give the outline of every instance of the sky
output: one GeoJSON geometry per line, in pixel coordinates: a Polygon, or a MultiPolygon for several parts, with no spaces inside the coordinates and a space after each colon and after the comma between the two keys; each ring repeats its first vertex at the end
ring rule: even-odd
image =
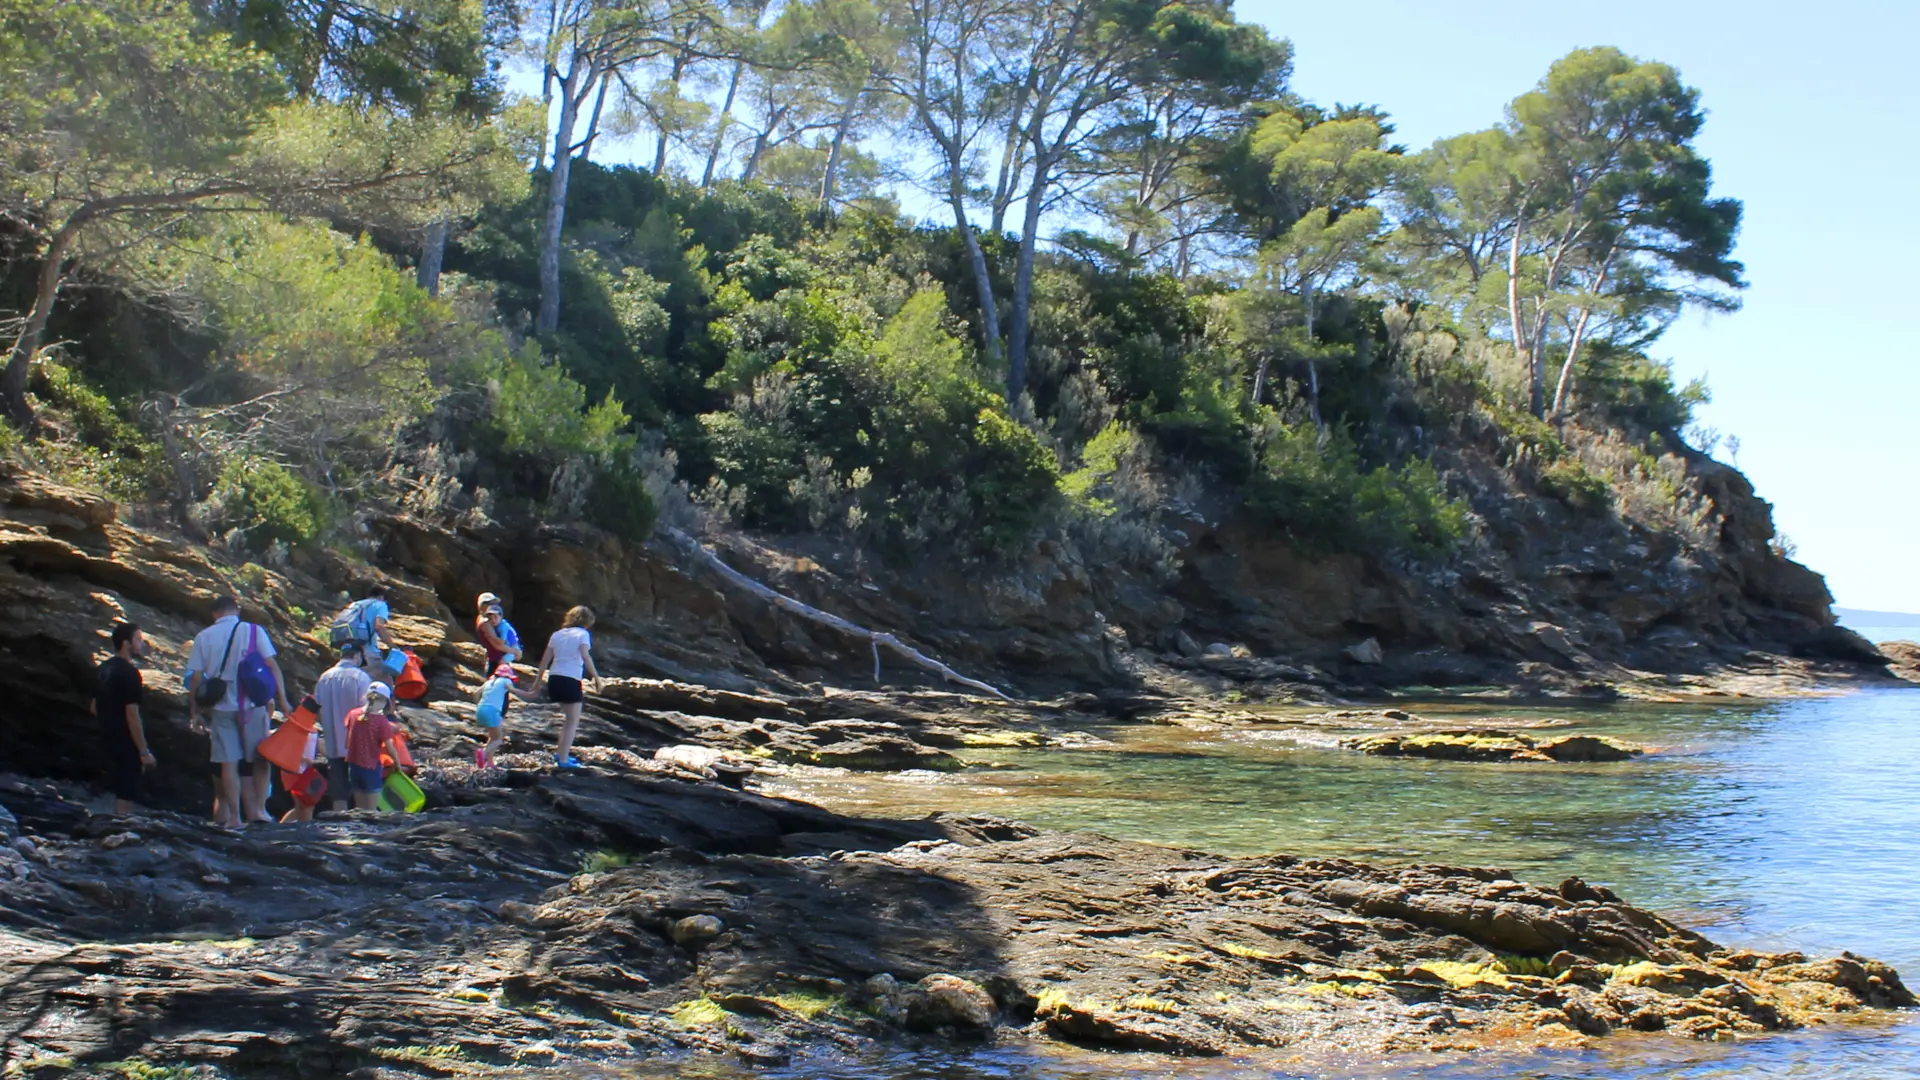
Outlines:
{"type": "Polygon", "coordinates": [[[1799,559],[1825,575],[1839,605],[1920,613],[1920,350],[1910,314],[1920,312],[1920,213],[1908,200],[1920,184],[1920,89],[1910,49],[1920,34],[1920,1],[1787,3],[1782,0],[1612,0],[1604,6],[1482,0],[1372,0],[1362,8],[1239,0],[1235,11],[1295,45],[1294,89],[1316,103],[1373,103],[1392,113],[1399,141],[1412,149],[1499,121],[1505,103],[1533,86],[1554,60],[1575,48],[1605,44],[1672,65],[1700,92],[1709,117],[1697,145],[1713,164],[1716,193],[1743,199],[1746,214],[1736,255],[1748,268],[1743,310],[1730,315],[1690,316],[1654,346],[1653,354],[1672,360],[1679,381],[1703,375],[1714,394],[1700,420],[1740,440],[1736,463],[1775,507],[1775,525],[1797,545],[1799,559]]]}

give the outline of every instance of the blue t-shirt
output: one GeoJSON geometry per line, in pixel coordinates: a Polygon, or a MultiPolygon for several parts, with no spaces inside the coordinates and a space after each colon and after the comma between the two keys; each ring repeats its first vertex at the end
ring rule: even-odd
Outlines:
{"type": "Polygon", "coordinates": [[[375,598],[369,598],[363,602],[363,606],[360,618],[370,638],[374,633],[379,621],[391,619],[390,607],[387,601],[375,598]]]}
{"type": "Polygon", "coordinates": [[[510,698],[509,691],[513,684],[511,680],[498,676],[489,678],[481,687],[478,704],[482,708],[491,708],[498,711],[504,716],[510,698]]]}
{"type": "Polygon", "coordinates": [[[503,618],[497,632],[503,643],[516,653],[521,650],[521,643],[517,632],[510,622],[503,618]]]}

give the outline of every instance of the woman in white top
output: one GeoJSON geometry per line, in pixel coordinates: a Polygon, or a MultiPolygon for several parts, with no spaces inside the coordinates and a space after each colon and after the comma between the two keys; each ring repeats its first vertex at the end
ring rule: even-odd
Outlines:
{"type": "Polygon", "coordinates": [[[561,768],[578,768],[580,763],[570,754],[585,700],[583,680],[591,678],[596,693],[600,688],[600,679],[591,656],[591,628],[595,620],[594,613],[586,606],[575,606],[565,614],[562,628],[551,635],[540,665],[539,677],[547,682],[549,699],[562,707],[564,717],[555,757],[556,765],[561,768]]]}

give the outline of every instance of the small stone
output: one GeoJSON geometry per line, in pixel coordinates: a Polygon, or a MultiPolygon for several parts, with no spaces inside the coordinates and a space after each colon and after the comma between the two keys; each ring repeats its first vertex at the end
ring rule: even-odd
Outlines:
{"type": "Polygon", "coordinates": [[[142,839],[138,833],[130,832],[123,832],[110,835],[103,839],[101,843],[102,847],[107,850],[115,850],[129,844],[137,843],[142,839]]]}
{"type": "Polygon", "coordinates": [[[230,879],[225,875],[218,873],[210,873],[202,876],[200,879],[203,884],[211,886],[225,886],[231,884],[230,879]]]}
{"type": "Polygon", "coordinates": [[[683,918],[672,923],[668,934],[675,943],[689,949],[701,949],[721,935],[725,928],[721,920],[712,915],[702,914],[683,918]]]}
{"type": "Polygon", "coordinates": [[[1173,641],[1176,651],[1181,655],[1189,658],[1201,655],[1202,649],[1194,639],[1186,631],[1182,630],[1175,633],[1173,641]]]}
{"type": "Polygon", "coordinates": [[[1234,649],[1232,645],[1220,642],[1216,642],[1208,645],[1205,650],[1205,655],[1223,657],[1230,657],[1234,655],[1234,649]]]}
{"type": "Polygon", "coordinates": [[[1384,663],[1384,651],[1376,638],[1370,637],[1359,643],[1347,647],[1342,651],[1346,657],[1356,663],[1364,665],[1378,665],[1384,663]]]}
{"type": "Polygon", "coordinates": [[[924,995],[917,995],[910,1001],[908,1020],[911,1025],[924,1029],[953,1028],[984,1030],[993,1027],[995,1006],[992,996],[978,984],[958,976],[947,974],[934,974],[923,978],[918,984],[924,995]]]}
{"type": "Polygon", "coordinates": [[[22,855],[32,858],[36,858],[40,855],[38,848],[34,841],[27,837],[22,836],[14,839],[12,845],[14,849],[22,855]]]}

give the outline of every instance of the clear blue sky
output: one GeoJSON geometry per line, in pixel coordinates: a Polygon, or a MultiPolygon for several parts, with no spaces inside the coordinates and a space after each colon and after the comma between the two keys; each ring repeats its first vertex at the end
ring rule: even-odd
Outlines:
{"type": "Polygon", "coordinates": [[[1619,0],[1603,5],[1560,5],[1512,0],[1374,0],[1363,8],[1240,0],[1235,11],[1295,43],[1295,89],[1314,101],[1378,104],[1394,115],[1399,140],[1411,148],[1498,121],[1505,103],[1535,83],[1554,59],[1579,46],[1608,45],[1674,65],[1701,93],[1710,115],[1699,145],[1714,164],[1717,191],[1744,200],[1747,212],[1737,254],[1749,268],[1744,311],[1707,320],[1692,316],[1657,345],[1683,379],[1704,374],[1715,395],[1702,420],[1741,440],[1738,464],[1775,508],[1776,525],[1798,544],[1800,559],[1825,575],[1840,605],[1920,613],[1920,328],[1910,314],[1920,310],[1920,214],[1912,200],[1920,181],[1920,91],[1912,49],[1920,34],[1920,1],[1619,0]]]}

